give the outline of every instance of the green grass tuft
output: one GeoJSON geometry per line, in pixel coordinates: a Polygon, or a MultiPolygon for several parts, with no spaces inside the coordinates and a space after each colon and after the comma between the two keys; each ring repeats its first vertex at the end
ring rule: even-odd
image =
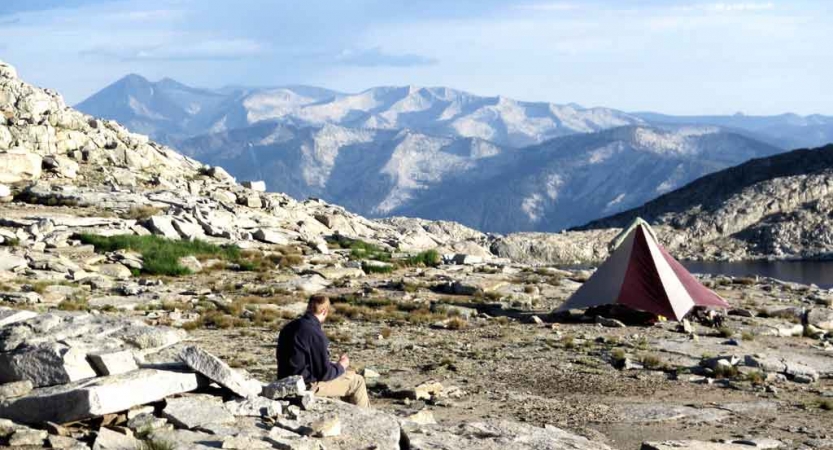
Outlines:
{"type": "Polygon", "coordinates": [[[418,254],[406,259],[405,264],[409,266],[418,266],[435,267],[439,265],[442,260],[441,255],[437,251],[432,249],[432,250],[423,251],[418,254]]]}
{"type": "MultiPolygon", "coordinates": [[[[191,274],[189,270],[178,263],[179,259],[186,256],[213,256],[241,264],[241,250],[235,246],[219,246],[198,240],[173,240],[156,236],[139,236],[133,235],[101,236],[89,234],[82,234],[77,237],[85,244],[93,245],[98,252],[109,252],[119,250],[133,250],[143,255],[143,264],[142,273],[152,275],[180,276],[191,274]]],[[[242,263],[241,268],[245,269],[242,263]]]]}

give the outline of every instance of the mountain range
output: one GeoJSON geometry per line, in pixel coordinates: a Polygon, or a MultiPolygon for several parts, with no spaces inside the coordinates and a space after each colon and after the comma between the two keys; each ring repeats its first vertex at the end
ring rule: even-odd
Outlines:
{"type": "Polygon", "coordinates": [[[119,121],[134,131],[148,134],[205,163],[224,166],[239,179],[263,179],[270,190],[285,192],[297,198],[320,197],[372,218],[399,215],[456,221],[486,231],[505,233],[515,231],[557,231],[632,208],[705,175],[754,158],[771,156],[797,144],[813,145],[833,134],[833,118],[818,116],[740,116],[682,117],[645,113],[627,113],[613,109],[526,102],[500,97],[482,97],[449,88],[378,87],[353,95],[304,85],[269,88],[226,87],[219,89],[195,89],[166,78],[154,83],[137,75],[127,76],[76,106],[83,112],[119,121]]]}

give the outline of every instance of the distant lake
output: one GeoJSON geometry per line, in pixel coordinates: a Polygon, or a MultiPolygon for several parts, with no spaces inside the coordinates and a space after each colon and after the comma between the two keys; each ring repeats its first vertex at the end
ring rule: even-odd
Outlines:
{"type": "Polygon", "coordinates": [[[728,275],[739,277],[756,275],[805,284],[815,284],[822,288],[833,288],[833,261],[753,261],[731,262],[687,261],[680,261],[692,273],[728,275]]]}

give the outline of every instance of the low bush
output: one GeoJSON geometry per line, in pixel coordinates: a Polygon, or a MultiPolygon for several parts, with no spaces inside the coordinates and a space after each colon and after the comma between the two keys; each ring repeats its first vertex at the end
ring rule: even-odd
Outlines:
{"type": "Polygon", "coordinates": [[[353,260],[363,260],[367,259],[388,262],[391,258],[391,253],[377,245],[356,239],[351,239],[341,236],[339,236],[330,241],[336,248],[349,249],[350,253],[349,257],[353,260]]]}
{"type": "Polygon", "coordinates": [[[468,324],[467,320],[461,317],[452,317],[447,323],[446,325],[449,330],[461,330],[467,328],[468,324]]]}
{"type": "Polygon", "coordinates": [[[760,371],[753,371],[749,372],[745,375],[745,379],[750,382],[754,385],[761,385],[765,383],[766,377],[764,373],[760,371]]]}
{"type": "Polygon", "coordinates": [[[60,302],[57,306],[59,310],[68,311],[89,311],[90,307],[86,299],[80,299],[78,300],[67,300],[60,302]]]}
{"type": "Polygon", "coordinates": [[[665,370],[667,367],[667,365],[662,359],[655,355],[650,354],[646,354],[641,357],[640,361],[645,368],[651,370],[665,370]]]}
{"type": "Polygon", "coordinates": [[[719,336],[725,338],[730,338],[734,335],[734,331],[733,330],[729,328],[724,326],[717,329],[719,336]]]}

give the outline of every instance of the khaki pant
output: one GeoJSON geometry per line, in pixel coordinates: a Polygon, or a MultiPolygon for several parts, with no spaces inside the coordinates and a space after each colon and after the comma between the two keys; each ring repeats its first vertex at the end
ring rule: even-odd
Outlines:
{"type": "Polygon", "coordinates": [[[314,383],[311,390],[317,395],[323,397],[337,397],[347,402],[363,408],[369,407],[369,401],[364,377],[352,371],[348,371],[339,377],[330,381],[314,383]]]}

